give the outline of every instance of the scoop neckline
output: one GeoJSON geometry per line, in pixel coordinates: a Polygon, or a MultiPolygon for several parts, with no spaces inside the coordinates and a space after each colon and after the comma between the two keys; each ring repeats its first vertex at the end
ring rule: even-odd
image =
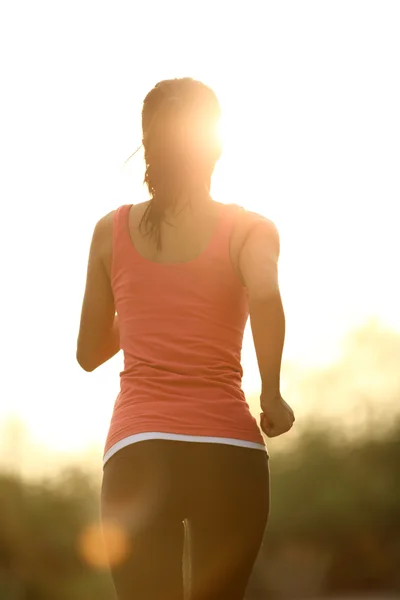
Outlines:
{"type": "Polygon", "coordinates": [[[128,240],[130,247],[137,258],[144,262],[157,267],[181,267],[190,265],[200,260],[209,253],[214,245],[220,230],[224,221],[223,207],[222,203],[219,208],[219,212],[214,230],[208,243],[202,252],[196,257],[188,261],[178,262],[160,262],[154,261],[145,257],[139,252],[134,244],[130,234],[130,230],[129,223],[131,210],[134,204],[127,205],[125,227],[127,232],[128,240]]]}

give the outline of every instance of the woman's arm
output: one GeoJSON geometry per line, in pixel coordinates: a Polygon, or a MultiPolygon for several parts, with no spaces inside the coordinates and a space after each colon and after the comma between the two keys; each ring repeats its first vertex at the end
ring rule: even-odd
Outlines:
{"type": "Polygon", "coordinates": [[[110,279],[105,265],[112,252],[112,238],[113,212],[99,221],[94,230],[90,249],[87,273],[86,285],[83,302],[77,346],[77,361],[85,371],[92,371],[115,355],[120,349],[118,320],[116,313],[110,279]]]}
{"type": "Polygon", "coordinates": [[[240,254],[239,267],[244,284],[248,292],[250,318],[253,337],[262,384],[262,399],[268,399],[280,397],[280,373],[285,334],[285,319],[278,282],[278,263],[280,248],[278,232],[272,222],[258,217],[254,221],[240,254]]]}
{"type": "Polygon", "coordinates": [[[278,278],[279,238],[277,230],[270,221],[258,219],[252,228],[242,248],[239,264],[242,278],[248,291],[250,318],[253,336],[262,383],[261,404],[261,428],[268,437],[276,437],[289,431],[293,425],[295,417],[291,407],[282,399],[280,389],[280,373],[285,334],[285,318],[279,289],[278,278]]]}

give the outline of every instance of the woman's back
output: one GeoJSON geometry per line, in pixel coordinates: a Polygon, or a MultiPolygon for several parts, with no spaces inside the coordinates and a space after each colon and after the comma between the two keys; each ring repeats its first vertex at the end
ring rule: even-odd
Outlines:
{"type": "Polygon", "coordinates": [[[146,205],[123,206],[113,215],[113,243],[110,270],[115,306],[119,317],[120,345],[124,353],[124,370],[121,374],[121,391],[117,400],[105,450],[105,461],[121,447],[135,440],[131,436],[176,439],[201,438],[205,441],[219,437],[221,442],[254,447],[264,447],[257,424],[250,414],[241,386],[242,371],[240,362],[243,333],[248,316],[246,292],[240,281],[231,256],[232,239],[237,246],[244,228],[239,225],[244,212],[237,206],[220,204],[209,200],[192,211],[188,206],[168,225],[168,215],[162,231],[162,250],[156,250],[150,240],[140,232],[140,224],[146,205]]]}

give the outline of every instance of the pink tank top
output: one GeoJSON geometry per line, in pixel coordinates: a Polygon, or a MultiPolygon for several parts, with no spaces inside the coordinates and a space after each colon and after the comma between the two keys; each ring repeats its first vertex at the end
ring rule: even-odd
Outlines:
{"type": "Polygon", "coordinates": [[[189,262],[176,264],[159,264],[143,258],[134,248],[129,234],[129,213],[131,206],[125,205],[116,210],[114,219],[113,250],[111,281],[120,328],[120,342],[124,355],[124,369],[120,375],[120,392],[116,400],[105,447],[104,463],[123,446],[145,439],[172,439],[224,443],[265,449],[263,439],[256,421],[251,414],[241,387],[242,374],[241,353],[243,334],[248,315],[247,295],[232,267],[229,250],[231,232],[238,209],[232,205],[223,207],[213,236],[206,250],[197,258],[189,262]]]}

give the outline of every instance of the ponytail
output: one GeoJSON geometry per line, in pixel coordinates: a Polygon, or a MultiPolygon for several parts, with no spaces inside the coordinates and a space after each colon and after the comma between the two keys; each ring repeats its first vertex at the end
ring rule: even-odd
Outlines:
{"type": "Polygon", "coordinates": [[[185,155],[182,134],[179,130],[179,114],[181,106],[180,98],[174,96],[164,98],[143,137],[143,144],[145,151],[145,159],[146,167],[144,179],[150,194],[150,202],[142,218],[140,226],[146,225],[146,232],[155,239],[159,251],[161,248],[161,224],[165,219],[165,214],[168,209],[173,209],[180,194],[184,187],[184,179],[185,155]]]}
{"type": "Polygon", "coordinates": [[[180,197],[194,189],[203,190],[209,186],[209,182],[217,157],[215,153],[210,152],[210,140],[202,144],[197,133],[207,129],[204,124],[205,117],[214,121],[219,118],[219,104],[214,92],[202,84],[191,79],[179,79],[161,82],[148,94],[144,102],[142,115],[144,152],[146,168],[144,179],[150,194],[150,202],[140,222],[140,228],[155,239],[157,250],[161,250],[161,225],[168,210],[174,209],[180,197]],[[214,114],[206,114],[210,104],[214,104],[214,114]]]}

